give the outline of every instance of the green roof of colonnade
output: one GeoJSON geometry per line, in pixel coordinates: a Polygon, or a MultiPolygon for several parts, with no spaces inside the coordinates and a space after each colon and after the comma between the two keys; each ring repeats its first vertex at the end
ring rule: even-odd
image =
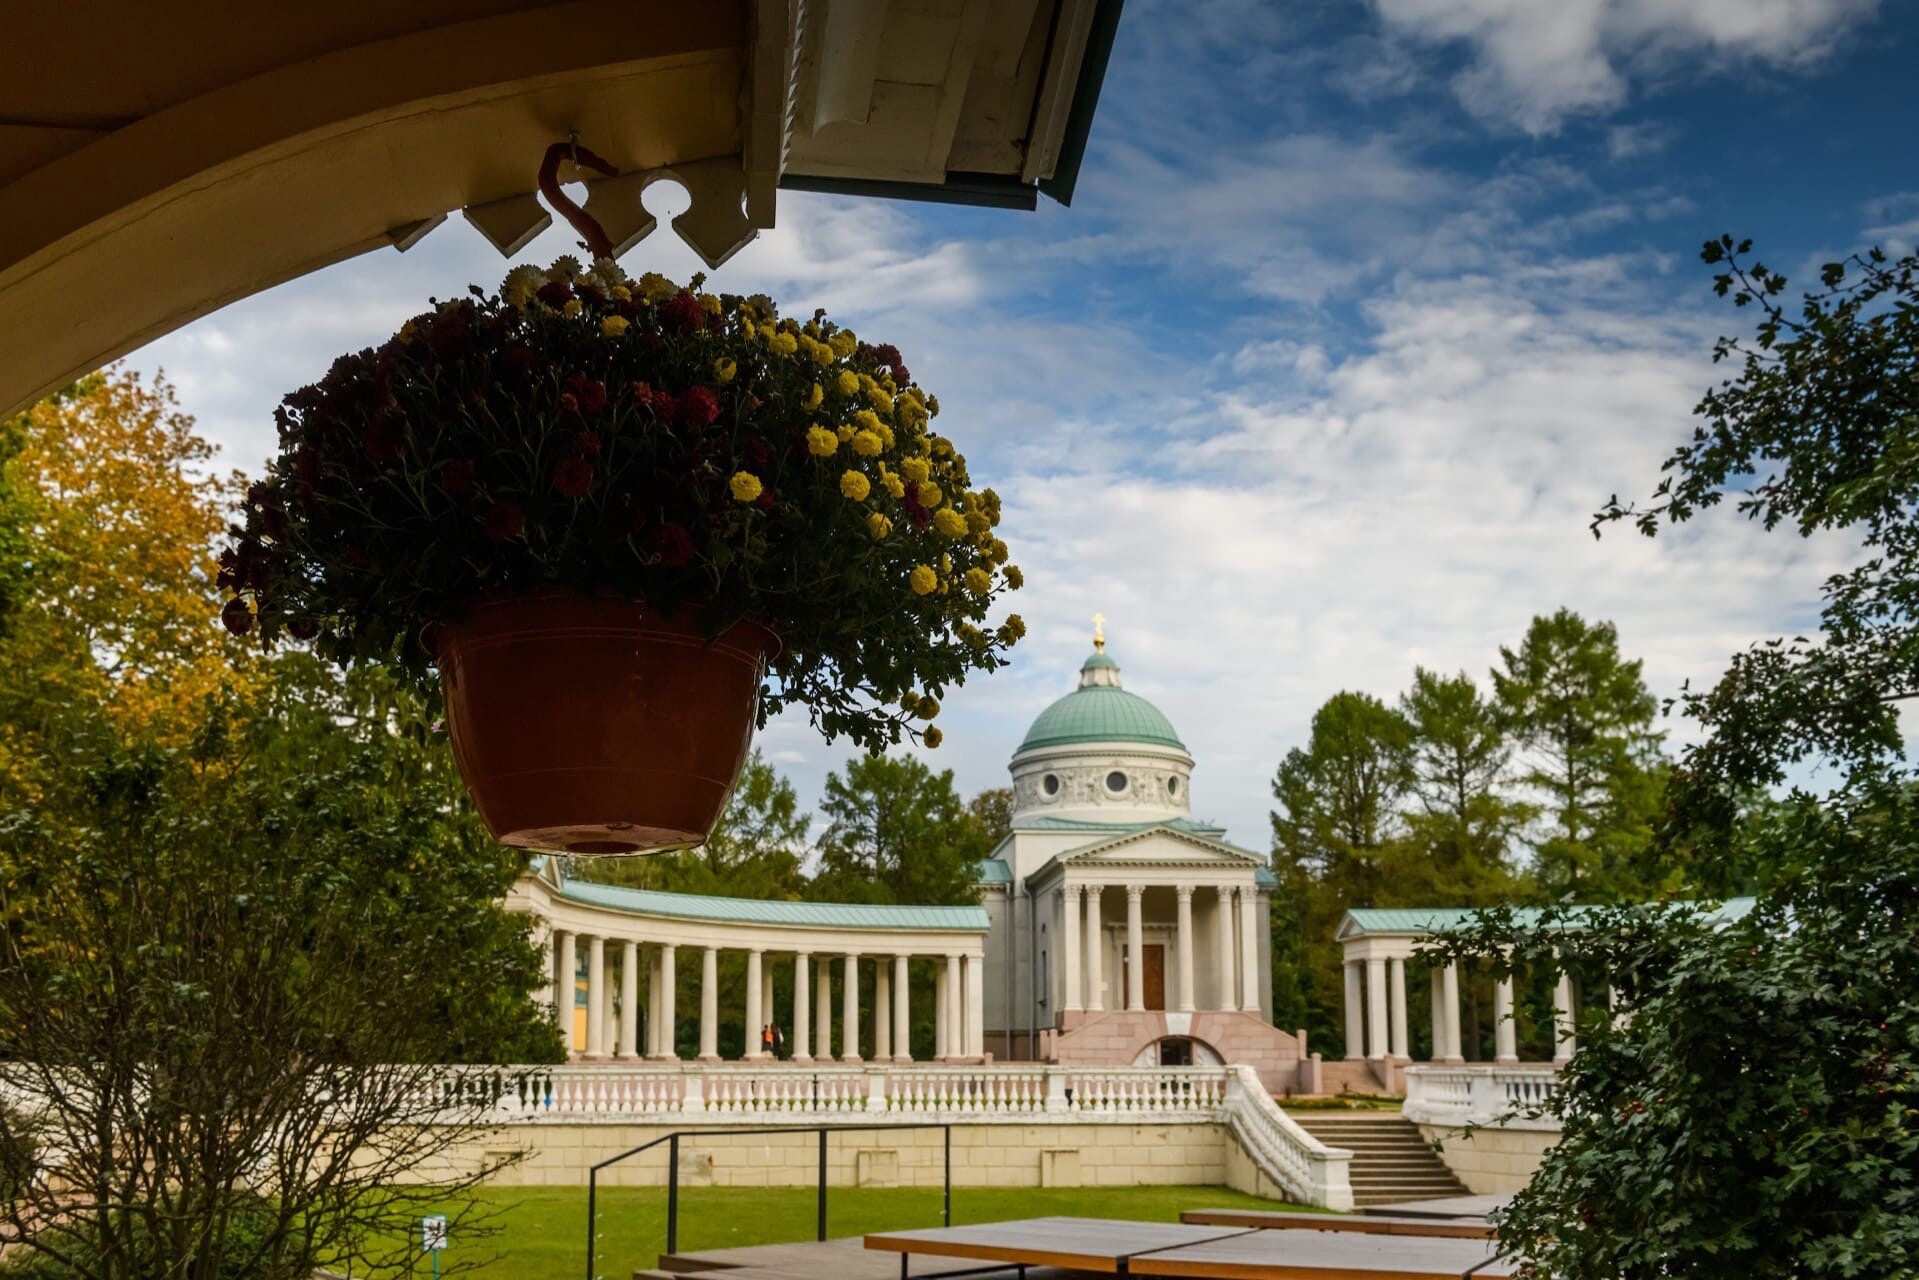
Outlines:
{"type": "MultiPolygon", "coordinates": [[[[1468,926],[1479,911],[1492,908],[1452,907],[1409,907],[1405,908],[1349,908],[1337,930],[1337,937],[1343,939],[1371,935],[1420,934],[1443,934],[1468,926]]],[[[1756,900],[1749,897],[1729,899],[1702,910],[1702,917],[1708,924],[1739,919],[1752,910],[1756,900]]],[[[1541,920],[1544,909],[1537,907],[1513,907],[1511,912],[1514,923],[1523,928],[1536,927],[1541,920]]],[[[1564,908],[1576,918],[1603,909],[1589,904],[1564,908]]],[[[1687,907],[1699,904],[1676,902],[1672,906],[1687,907]]]]}
{"type": "Polygon", "coordinates": [[[597,883],[562,876],[556,890],[565,900],[637,914],[727,923],[739,923],[794,927],[907,930],[987,931],[990,922],[983,906],[910,906],[761,900],[673,893],[597,883]]]}

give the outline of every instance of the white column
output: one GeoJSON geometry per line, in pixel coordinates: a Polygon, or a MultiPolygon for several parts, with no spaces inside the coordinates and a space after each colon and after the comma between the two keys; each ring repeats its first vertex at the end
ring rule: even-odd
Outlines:
{"type": "Polygon", "coordinates": [[[891,968],[882,958],[875,961],[874,1041],[874,1060],[883,1062],[891,1059],[893,1055],[892,1047],[891,986],[891,968]]]}
{"type": "Polygon", "coordinates": [[[948,987],[948,966],[941,965],[935,968],[935,1026],[934,1061],[941,1061],[951,1056],[948,1019],[949,1010],[948,987]]]}
{"type": "Polygon", "coordinates": [[[984,1059],[984,954],[980,953],[965,956],[965,1053],[969,1058],[984,1059]]]}
{"type": "Polygon", "coordinates": [[[678,1061],[676,1037],[676,984],[676,945],[668,943],[659,947],[657,967],[660,993],[658,1003],[658,1029],[654,1044],[654,1053],[661,1060],[678,1061]]]}
{"type": "Polygon", "coordinates": [[[1404,957],[1393,956],[1388,961],[1388,991],[1390,1011],[1390,1053],[1395,1059],[1410,1061],[1405,966],[1404,957]]]}
{"type": "Polygon", "coordinates": [[[640,1055],[637,1041],[639,1022],[639,996],[638,989],[639,963],[637,942],[631,940],[623,942],[621,960],[618,1049],[618,1055],[624,1058],[635,1058],[640,1055]]]}
{"type": "Polygon", "coordinates": [[[1574,1027],[1572,982],[1570,974],[1563,970],[1558,975],[1554,998],[1555,1044],[1554,1061],[1556,1065],[1563,1065],[1573,1056],[1577,1047],[1574,1027]]]}
{"type": "Polygon", "coordinates": [[[715,1062],[719,1060],[717,1049],[718,997],[718,983],[717,972],[718,948],[708,947],[703,950],[701,980],[701,1023],[699,1056],[702,1061],[715,1062]]]}
{"type": "Polygon", "coordinates": [[[794,962],[794,1024],[792,1060],[797,1063],[807,1063],[813,1061],[811,1050],[811,1016],[810,975],[812,960],[811,953],[797,953],[794,962]]]}
{"type": "Polygon", "coordinates": [[[955,1058],[964,1056],[966,1049],[966,1034],[961,1007],[963,992],[960,954],[954,953],[946,957],[946,977],[944,999],[947,1029],[947,1056],[955,1058]]]}
{"type": "Polygon", "coordinates": [[[1494,989],[1494,1007],[1496,1048],[1495,1061],[1499,1064],[1517,1064],[1516,1026],[1514,1011],[1514,985],[1511,975],[1496,979],[1494,989]]]}
{"type": "Polygon", "coordinates": [[[556,1003],[558,990],[557,975],[558,958],[556,949],[557,939],[549,921],[540,920],[537,926],[537,936],[547,980],[542,986],[536,989],[534,995],[536,1006],[543,1006],[550,1011],[556,1003]]]}
{"type": "Polygon", "coordinates": [[[860,1055],[859,970],[859,955],[848,953],[844,959],[842,1006],[842,1041],[840,1058],[842,1062],[857,1063],[863,1060],[860,1055]]]}
{"type": "Polygon", "coordinates": [[[892,1015],[894,1020],[893,1043],[895,1062],[912,1062],[910,1039],[909,978],[909,957],[901,955],[894,958],[893,1001],[892,1015]]]}
{"type": "Polygon", "coordinates": [[[1193,886],[1179,884],[1176,888],[1177,913],[1176,920],[1176,951],[1178,970],[1178,979],[1176,1008],[1184,1013],[1195,1009],[1195,998],[1192,913],[1193,886]]]}
{"type": "Polygon", "coordinates": [[[1355,960],[1346,960],[1343,965],[1346,1049],[1345,1058],[1350,1062],[1364,1059],[1364,1031],[1361,963],[1355,960]]]}
{"type": "Polygon", "coordinates": [[[1264,1014],[1260,977],[1263,966],[1259,954],[1263,932],[1258,926],[1258,894],[1255,885],[1247,884],[1239,889],[1240,907],[1241,975],[1241,1010],[1264,1014]]]}
{"type": "Polygon", "coordinates": [[[1144,1011],[1143,915],[1142,908],[1144,885],[1133,884],[1126,886],[1127,904],[1127,952],[1125,971],[1127,993],[1126,1008],[1130,1011],[1144,1011]]]}
{"type": "Polygon", "coordinates": [[[597,935],[589,938],[587,1012],[587,1057],[602,1058],[606,1056],[605,1021],[605,940],[597,935]]]}
{"type": "Polygon", "coordinates": [[[1446,1061],[1454,1064],[1463,1062],[1459,992],[1459,973],[1457,964],[1448,964],[1443,968],[1441,977],[1442,1009],[1446,1030],[1446,1061]]]}
{"type": "MultiPolygon", "coordinates": [[[[763,960],[760,963],[760,1018],[776,1028],[779,1023],[779,1006],[773,1002],[773,965],[763,960]]],[[[775,1050],[767,1050],[771,1053],[778,1049],[775,1043],[775,1050]]]]}
{"type": "Polygon", "coordinates": [[[1237,982],[1236,971],[1235,925],[1231,886],[1217,885],[1216,935],[1219,975],[1219,1010],[1232,1012],[1240,1007],[1236,997],[1237,982]]]}
{"type": "Polygon", "coordinates": [[[1078,885],[1062,885],[1062,918],[1059,951],[1063,967],[1064,983],[1062,1012],[1077,1012],[1082,1010],[1081,977],[1082,952],[1080,930],[1081,890],[1078,885]]]}
{"type": "Polygon", "coordinates": [[[757,948],[748,951],[744,1015],[745,1025],[744,1060],[759,1060],[763,1055],[761,1031],[764,1024],[762,1020],[762,996],[763,952],[757,948]]]}
{"type": "Polygon", "coordinates": [[[647,978],[647,991],[644,1042],[642,1053],[650,1058],[657,1054],[660,1022],[660,996],[659,963],[657,950],[650,949],[646,952],[647,978]]]}
{"type": "Polygon", "coordinates": [[[1382,957],[1369,957],[1366,961],[1367,1005],[1367,1057],[1377,1059],[1386,1055],[1388,1019],[1386,973],[1386,960],[1382,957]]]}
{"type": "Polygon", "coordinates": [[[1442,974],[1438,965],[1429,965],[1429,993],[1432,1034],[1431,1063],[1443,1063],[1446,1059],[1442,974]]]}
{"type": "Polygon", "coordinates": [[[570,1056],[576,1049],[574,1032],[575,1022],[577,961],[575,935],[570,931],[557,931],[555,1020],[560,1030],[566,1051],[570,1056]]]}
{"type": "Polygon", "coordinates": [[[814,1058],[816,1062],[828,1062],[832,1060],[832,993],[831,960],[825,956],[816,959],[815,984],[815,1025],[817,1042],[814,1046],[814,1058]]]}
{"type": "Polygon", "coordinates": [[[1103,954],[1104,942],[1100,918],[1101,898],[1104,886],[1090,885],[1085,887],[1085,914],[1086,978],[1085,1007],[1087,1012],[1104,1012],[1103,954]]]}

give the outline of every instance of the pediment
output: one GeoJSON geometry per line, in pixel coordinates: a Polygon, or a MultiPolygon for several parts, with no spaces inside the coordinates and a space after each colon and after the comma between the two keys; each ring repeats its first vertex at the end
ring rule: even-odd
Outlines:
{"type": "Polygon", "coordinates": [[[1143,863],[1254,867],[1264,867],[1266,860],[1261,856],[1220,841],[1169,827],[1154,827],[1084,845],[1061,854],[1055,859],[1060,865],[1078,867],[1107,864],[1139,865],[1143,863]]]}

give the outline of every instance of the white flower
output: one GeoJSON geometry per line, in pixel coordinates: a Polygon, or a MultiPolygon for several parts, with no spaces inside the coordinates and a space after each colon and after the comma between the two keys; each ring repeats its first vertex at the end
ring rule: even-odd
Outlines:
{"type": "Polygon", "coordinates": [[[506,303],[516,309],[524,309],[532,300],[540,287],[546,283],[545,274],[536,267],[524,264],[512,268],[504,278],[501,288],[501,296],[506,303]]]}

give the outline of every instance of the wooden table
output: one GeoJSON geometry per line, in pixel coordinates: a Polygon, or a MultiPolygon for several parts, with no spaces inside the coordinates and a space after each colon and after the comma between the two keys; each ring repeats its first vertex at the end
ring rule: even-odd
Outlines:
{"type": "Polygon", "coordinates": [[[1205,1209],[1187,1211],[1181,1214],[1181,1222],[1196,1225],[1313,1230],[1362,1234],[1397,1235],[1487,1240],[1495,1238],[1492,1227],[1483,1220],[1374,1215],[1325,1214],[1278,1211],[1205,1209]]]}
{"type": "Polygon", "coordinates": [[[1509,1277],[1516,1273],[1516,1264],[1495,1260],[1491,1244],[1477,1240],[1288,1229],[1264,1229],[1131,1258],[1131,1274],[1187,1280],[1458,1280],[1462,1277],[1509,1277]]]}
{"type": "Polygon", "coordinates": [[[1044,1266],[1115,1275],[1170,1277],[1179,1280],[1455,1280],[1460,1277],[1505,1277],[1513,1274],[1512,1265],[1491,1260],[1492,1246],[1483,1240],[1329,1229],[1316,1222],[1310,1228],[1251,1228],[1201,1224],[1170,1224],[1060,1217],[948,1228],[871,1234],[864,1239],[866,1249],[900,1253],[902,1278],[914,1255],[929,1255],[1009,1265],[1023,1276],[1027,1267],[1044,1266]]]}
{"type": "Polygon", "coordinates": [[[900,1253],[903,1277],[911,1255],[930,1255],[995,1262],[1016,1267],[1047,1266],[1110,1274],[1128,1274],[1127,1261],[1136,1255],[1205,1242],[1245,1231],[1241,1229],[1068,1217],[1051,1217],[989,1224],[873,1234],[864,1237],[867,1249],[900,1253]]]}

